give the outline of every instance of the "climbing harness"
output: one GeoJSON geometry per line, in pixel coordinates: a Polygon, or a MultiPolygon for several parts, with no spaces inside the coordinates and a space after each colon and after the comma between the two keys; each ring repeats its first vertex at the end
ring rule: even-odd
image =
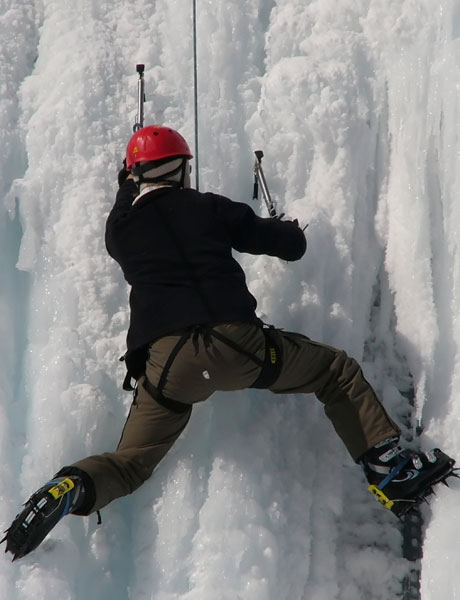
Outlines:
{"type": "Polygon", "coordinates": [[[169,355],[160,376],[157,386],[153,385],[146,376],[142,384],[144,388],[159,404],[175,413],[183,413],[191,409],[191,404],[185,403],[166,397],[163,392],[169,373],[176,358],[187,341],[191,338],[197,350],[198,347],[198,336],[202,334],[206,348],[212,344],[212,337],[238,352],[246,356],[262,369],[255,382],[248,387],[262,389],[269,387],[276,381],[281,371],[282,361],[280,349],[273,335],[274,328],[270,327],[262,330],[265,336],[265,355],[263,360],[209,325],[199,325],[185,329],[169,355]]]}

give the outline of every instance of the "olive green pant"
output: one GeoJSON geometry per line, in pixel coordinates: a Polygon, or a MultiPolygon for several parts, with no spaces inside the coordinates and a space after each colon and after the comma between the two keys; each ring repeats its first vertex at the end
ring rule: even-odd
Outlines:
{"type": "MultiPolygon", "coordinates": [[[[94,512],[115,499],[132,492],[151,476],[153,470],[171,447],[187,424],[194,403],[206,400],[213,392],[245,389],[255,382],[261,370],[254,360],[213,337],[206,337],[201,334],[188,340],[180,350],[169,370],[163,392],[166,397],[190,405],[190,409],[178,414],[160,405],[148,394],[143,385],[144,377],[139,380],[134,399],[116,451],[86,458],[72,465],[88,474],[95,486],[95,504],[87,512],[94,512]]],[[[367,450],[386,438],[399,435],[399,429],[386,412],[363,375],[358,363],[342,351],[314,342],[299,334],[276,330],[275,335],[281,351],[282,367],[278,378],[268,389],[274,393],[314,393],[324,405],[326,414],[351,455],[356,460],[367,450]]],[[[259,326],[246,323],[232,323],[213,327],[219,332],[262,360],[265,354],[265,338],[259,326]]],[[[151,345],[145,375],[153,385],[157,386],[167,360],[181,335],[173,335],[162,338],[151,345]]]]}

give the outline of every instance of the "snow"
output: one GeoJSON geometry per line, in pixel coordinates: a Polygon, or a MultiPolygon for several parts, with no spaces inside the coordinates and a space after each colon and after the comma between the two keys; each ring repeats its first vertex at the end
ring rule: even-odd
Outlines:
{"type": "MultiPolygon", "coordinates": [[[[289,264],[265,257],[240,256],[263,320],[344,349],[358,359],[386,406],[410,436],[408,396],[415,392],[416,420],[424,420],[423,447],[439,446],[459,458],[460,325],[459,180],[460,4],[454,0],[271,0],[197,2],[200,187],[250,203],[264,216],[265,206],[251,201],[253,150],[263,149],[265,175],[280,211],[308,226],[308,253],[300,262],[289,264]]],[[[192,4],[183,0],[111,0],[1,0],[0,5],[0,270],[3,276],[0,291],[0,523],[6,528],[27,496],[66,463],[116,446],[131,399],[120,389],[124,369],[120,362],[128,321],[126,284],[104,247],[104,225],[116,192],[116,175],[137,113],[136,62],[146,63],[146,121],[176,126],[192,143],[194,134],[192,4]]],[[[117,500],[104,510],[102,527],[93,518],[66,517],[36,552],[12,565],[6,555],[0,559],[0,589],[5,600],[179,600],[386,600],[397,597],[410,565],[401,558],[401,535],[393,516],[380,508],[367,491],[363,476],[346,453],[314,397],[275,396],[259,391],[217,395],[195,410],[189,426],[147,484],[130,497],[117,500]]],[[[422,600],[454,599],[460,590],[458,484],[452,483],[453,490],[441,489],[426,512],[427,527],[422,572],[422,600]]]]}

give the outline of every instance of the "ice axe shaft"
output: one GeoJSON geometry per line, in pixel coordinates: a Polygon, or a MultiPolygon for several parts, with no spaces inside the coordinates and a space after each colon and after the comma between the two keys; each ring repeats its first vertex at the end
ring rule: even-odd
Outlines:
{"type": "Polygon", "coordinates": [[[253,199],[257,199],[258,195],[259,183],[262,190],[263,197],[269,213],[270,217],[277,218],[277,214],[275,205],[270,195],[266,181],[261,163],[263,156],[263,151],[259,150],[254,152],[256,158],[254,168],[254,184],[253,199]]]}
{"type": "Polygon", "coordinates": [[[136,121],[133,127],[133,133],[144,127],[144,104],[145,100],[144,87],[144,64],[137,64],[136,67],[137,73],[139,74],[138,85],[138,108],[136,121]]]}

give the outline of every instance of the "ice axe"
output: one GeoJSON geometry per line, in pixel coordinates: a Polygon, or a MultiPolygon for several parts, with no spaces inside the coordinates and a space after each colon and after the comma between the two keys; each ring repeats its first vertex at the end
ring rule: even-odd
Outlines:
{"type": "Polygon", "coordinates": [[[277,213],[275,204],[270,195],[264,174],[261,162],[264,155],[262,150],[258,150],[254,152],[256,158],[254,168],[254,178],[253,199],[258,200],[259,181],[262,189],[264,200],[268,210],[269,216],[273,218],[281,218],[283,215],[278,216],[277,213]]]}
{"type": "MultiPolygon", "coordinates": [[[[261,187],[265,202],[270,218],[282,219],[285,215],[285,213],[277,214],[276,206],[270,195],[261,163],[261,161],[264,155],[262,150],[258,150],[254,152],[256,158],[254,168],[254,178],[253,199],[258,200],[259,181],[261,187]]],[[[305,231],[308,226],[308,224],[301,229],[305,231]]],[[[295,221],[298,225],[297,219],[295,221]]]]}
{"type": "Polygon", "coordinates": [[[144,104],[145,100],[144,87],[144,64],[136,64],[136,70],[139,76],[138,83],[138,108],[136,121],[133,127],[133,133],[144,127],[144,104]]]}

